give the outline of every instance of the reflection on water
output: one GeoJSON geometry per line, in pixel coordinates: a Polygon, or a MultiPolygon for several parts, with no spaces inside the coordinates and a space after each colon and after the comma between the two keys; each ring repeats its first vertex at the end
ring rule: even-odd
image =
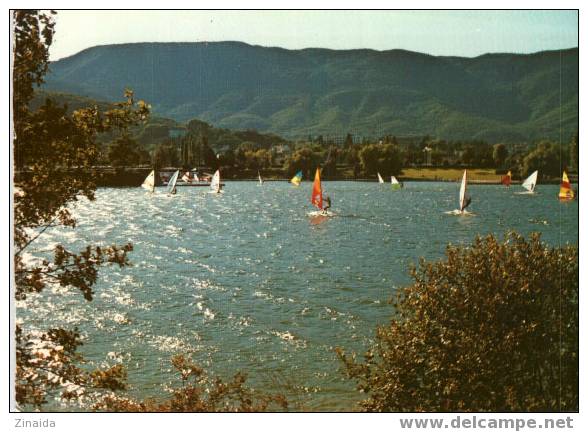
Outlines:
{"type": "Polygon", "coordinates": [[[79,327],[88,341],[82,352],[97,365],[115,357],[127,365],[133,395],[158,397],[171,377],[169,359],[174,353],[191,353],[200,364],[223,376],[241,370],[248,372],[251,385],[265,390],[283,392],[308,410],[348,409],[357,396],[351,383],[343,381],[333,349],[339,346],[362,353],[370,345],[376,325],[386,323],[392,311],[387,303],[396,288],[409,282],[408,267],[420,257],[440,259],[448,242],[469,243],[476,234],[503,233],[512,228],[524,234],[539,230],[550,244],[578,243],[578,202],[560,203],[556,198],[558,187],[540,185],[537,196],[514,195],[515,187],[508,189],[498,186],[470,186],[473,217],[458,217],[445,214],[457,207],[458,185],[449,183],[408,183],[402,191],[391,191],[387,184],[324,181],[324,188],[332,199],[336,217],[308,217],[311,183],[295,188],[286,183],[267,182],[261,187],[255,182],[228,182],[224,195],[212,195],[199,188],[179,188],[176,196],[167,196],[162,188],[152,195],[141,189],[98,189],[96,202],[80,202],[74,211],[79,224],[75,230],[60,228],[41,235],[27,259],[48,255],[55,244],[62,242],[75,250],[90,244],[134,243],[130,269],[107,268],[101,272],[94,302],[85,303],[78,293],[57,287],[19,303],[18,317],[25,317],[28,310],[35,310],[35,321],[26,324],[45,328],[56,321],[79,327]]]}

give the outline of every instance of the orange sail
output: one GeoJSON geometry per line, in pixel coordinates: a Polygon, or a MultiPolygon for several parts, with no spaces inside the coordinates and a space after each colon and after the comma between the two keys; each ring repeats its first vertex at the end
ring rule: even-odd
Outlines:
{"type": "Polygon", "coordinates": [[[509,172],[504,176],[501,179],[501,183],[506,186],[509,187],[511,184],[512,176],[511,171],[507,171],[509,172]]]}
{"type": "Polygon", "coordinates": [[[317,168],[313,185],[311,200],[311,203],[316,207],[321,210],[323,209],[323,203],[322,188],[320,176],[320,168],[317,168]]]}
{"type": "Polygon", "coordinates": [[[575,198],[575,194],[573,189],[572,189],[566,172],[565,171],[563,172],[562,181],[560,187],[559,195],[558,196],[560,200],[571,200],[575,198]]]}

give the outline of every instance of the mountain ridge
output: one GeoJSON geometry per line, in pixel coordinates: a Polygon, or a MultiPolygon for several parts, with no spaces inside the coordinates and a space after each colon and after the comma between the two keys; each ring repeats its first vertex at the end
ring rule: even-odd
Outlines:
{"type": "Polygon", "coordinates": [[[232,41],[220,42],[130,43],[92,47],[50,64],[45,89],[107,100],[118,100],[125,87],[133,88],[137,96],[151,103],[156,114],[179,121],[198,118],[223,128],[240,129],[256,129],[295,138],[321,134],[342,136],[348,132],[365,136],[399,135],[430,135],[448,139],[480,139],[509,142],[559,138],[560,127],[565,138],[578,130],[578,49],[552,50],[526,54],[492,53],[474,57],[436,56],[399,49],[380,51],[367,49],[339,50],[316,48],[293,50],[276,47],[265,47],[232,41]]]}

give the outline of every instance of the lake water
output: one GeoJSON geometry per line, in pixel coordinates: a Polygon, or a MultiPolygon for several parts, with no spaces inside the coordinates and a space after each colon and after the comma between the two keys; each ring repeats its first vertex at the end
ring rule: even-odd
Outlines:
{"type": "Polygon", "coordinates": [[[339,346],[362,354],[372,342],[376,325],[387,323],[393,310],[387,302],[397,288],[409,283],[408,268],[422,256],[429,259],[441,259],[447,243],[470,243],[477,234],[495,233],[501,236],[510,228],[524,234],[540,230],[543,239],[551,245],[578,244],[578,202],[561,203],[556,199],[558,185],[539,185],[535,196],[515,195],[522,187],[472,185],[469,190],[473,199],[470,208],[477,216],[457,217],[443,213],[457,208],[458,183],[408,182],[402,191],[391,191],[390,186],[359,182],[323,182],[324,191],[331,196],[336,216],[319,223],[309,218],[311,183],[305,182],[298,189],[285,182],[227,182],[224,195],[210,195],[205,188],[178,188],[177,196],[167,196],[161,187],[152,195],[139,188],[97,190],[95,202],[80,201],[74,211],[78,224],[77,229],[57,228],[42,235],[28,253],[43,257],[59,242],[76,251],[88,244],[121,244],[132,242],[135,250],[129,256],[134,266],[122,269],[111,267],[101,269],[94,302],[86,303],[78,292],[55,288],[18,304],[17,316],[25,318],[27,309],[35,311],[35,321],[27,320],[27,325],[47,328],[51,323],[67,321],[69,327],[78,326],[88,341],[81,350],[95,365],[122,361],[128,368],[132,394],[139,396],[164,396],[164,387],[172,381],[170,358],[177,353],[190,353],[198,363],[225,377],[240,370],[248,372],[249,384],[261,390],[285,393],[296,410],[350,410],[358,395],[352,383],[344,379],[333,348],[339,346]]]}

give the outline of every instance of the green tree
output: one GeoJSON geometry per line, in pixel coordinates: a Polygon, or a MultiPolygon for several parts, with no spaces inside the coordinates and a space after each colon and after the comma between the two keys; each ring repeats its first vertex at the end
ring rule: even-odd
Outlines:
{"type": "Polygon", "coordinates": [[[302,146],[294,151],[287,159],[285,165],[285,171],[290,176],[301,170],[305,178],[312,178],[316,169],[322,161],[322,153],[314,150],[309,146],[302,146]]]}
{"type": "Polygon", "coordinates": [[[116,138],[110,145],[108,149],[108,160],[112,166],[134,166],[140,164],[145,157],[140,148],[137,142],[126,133],[121,136],[116,138]]]}
{"type": "MultiPolygon", "coordinates": [[[[127,255],[133,246],[88,246],[79,253],[70,252],[64,245],[54,246],[54,258],[32,263],[24,260],[23,254],[34,241],[48,229],[57,225],[75,227],[75,222],[66,205],[82,196],[93,201],[95,186],[90,169],[98,158],[97,134],[104,132],[124,132],[128,126],[145,120],[149,113],[149,108],[143,101],[135,102],[131,91],[125,91],[126,100],[103,112],[96,107],[78,109],[69,115],[66,106],[58,106],[48,98],[38,109],[30,109],[35,86],[41,85],[48,66],[49,50],[54,34],[54,12],[42,12],[34,10],[17,10],[12,12],[13,40],[13,83],[15,182],[14,195],[14,260],[15,296],[18,301],[44,290],[49,283],[79,290],[87,301],[92,300],[99,266],[109,263],[124,266],[128,264],[127,255]]],[[[48,394],[58,393],[65,398],[76,398],[90,391],[124,389],[125,372],[121,366],[92,371],[78,367],[82,360],[76,349],[81,345],[79,332],[60,328],[30,331],[25,323],[16,325],[16,371],[15,384],[16,402],[20,407],[41,406],[46,403],[48,394]]]]}
{"type": "Polygon", "coordinates": [[[567,160],[563,158],[559,147],[552,143],[544,140],[543,142],[539,143],[536,149],[532,151],[524,157],[522,171],[523,176],[526,176],[535,170],[539,170],[540,174],[549,177],[558,177],[561,175],[561,171],[567,164],[567,160]]]}
{"type": "Polygon", "coordinates": [[[157,147],[154,153],[153,159],[153,163],[156,168],[171,167],[176,167],[181,165],[180,155],[178,153],[178,146],[174,141],[168,140],[157,147]]]}
{"type": "Polygon", "coordinates": [[[551,248],[542,243],[538,234],[534,234],[528,239],[511,232],[502,242],[491,236],[477,238],[471,246],[447,246],[446,260],[432,263],[421,260],[419,268],[410,270],[415,283],[398,291],[394,304],[394,314],[390,324],[377,328],[375,344],[366,354],[363,363],[338,351],[349,375],[359,382],[359,388],[368,395],[361,405],[365,411],[426,411],[435,412],[458,411],[578,411],[579,390],[578,345],[579,308],[578,249],[571,246],[551,248]]]}
{"type": "Polygon", "coordinates": [[[571,168],[577,171],[579,170],[579,155],[578,138],[578,134],[575,134],[572,138],[570,145],[570,164],[571,168]]]}
{"type": "Polygon", "coordinates": [[[496,167],[498,168],[502,168],[508,156],[508,150],[505,144],[501,143],[500,143],[493,145],[493,159],[496,167]]]}
{"type": "Polygon", "coordinates": [[[391,144],[367,144],[359,151],[359,157],[364,173],[368,175],[375,175],[378,171],[383,175],[396,175],[400,173],[402,166],[403,157],[398,147],[391,144]]]}

